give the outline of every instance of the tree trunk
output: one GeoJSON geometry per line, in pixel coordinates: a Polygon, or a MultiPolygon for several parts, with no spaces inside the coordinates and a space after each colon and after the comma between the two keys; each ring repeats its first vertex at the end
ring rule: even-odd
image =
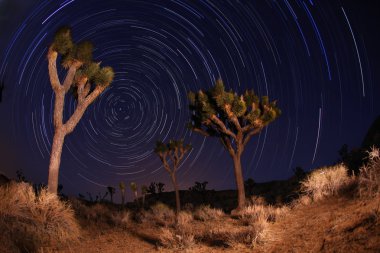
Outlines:
{"type": "Polygon", "coordinates": [[[63,143],[64,143],[65,133],[63,128],[56,128],[53,140],[50,161],[49,169],[48,182],[48,191],[51,193],[57,194],[58,185],[59,171],[61,158],[63,143]]]}
{"type": "Polygon", "coordinates": [[[176,213],[177,215],[180,211],[180,197],[178,187],[175,176],[174,172],[173,174],[172,172],[171,177],[175,191],[176,203],[176,213]]]}
{"type": "Polygon", "coordinates": [[[240,210],[242,210],[245,206],[245,194],[244,183],[241,165],[241,156],[239,155],[235,155],[234,157],[233,155],[234,169],[234,170],[236,182],[238,194],[238,205],[237,209],[240,210]]]}

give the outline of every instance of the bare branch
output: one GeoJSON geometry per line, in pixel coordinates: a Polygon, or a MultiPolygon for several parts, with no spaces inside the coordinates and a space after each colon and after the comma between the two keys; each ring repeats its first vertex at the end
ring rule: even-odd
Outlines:
{"type": "Polygon", "coordinates": [[[87,96],[84,102],[86,105],[86,107],[92,103],[106,88],[105,86],[101,86],[97,85],[95,89],[87,96]]]}
{"type": "Polygon", "coordinates": [[[222,141],[222,142],[226,148],[230,155],[234,157],[235,155],[235,151],[232,145],[231,141],[228,136],[224,136],[220,137],[222,141]]]}
{"type": "Polygon", "coordinates": [[[81,62],[75,61],[70,67],[66,76],[63,84],[63,88],[65,91],[65,93],[67,93],[71,86],[72,86],[76,72],[78,69],[82,64],[81,62]]]}
{"type": "Polygon", "coordinates": [[[208,134],[205,130],[198,128],[192,128],[192,131],[197,132],[205,136],[210,136],[209,133],[208,134]]]}
{"type": "Polygon", "coordinates": [[[211,118],[212,122],[213,122],[217,125],[221,132],[230,136],[236,140],[236,136],[231,130],[227,129],[225,125],[216,115],[212,115],[211,118]]]}
{"type": "Polygon", "coordinates": [[[232,112],[231,107],[232,106],[228,104],[227,103],[224,107],[228,117],[232,122],[234,124],[238,131],[242,131],[242,128],[238,119],[236,115],[232,112]]]}
{"type": "Polygon", "coordinates": [[[58,77],[57,68],[56,64],[58,53],[51,48],[53,47],[50,47],[48,53],[48,66],[50,81],[52,87],[55,92],[59,91],[61,87],[61,84],[58,77]]]}
{"type": "Polygon", "coordinates": [[[258,133],[262,130],[262,127],[258,128],[252,128],[252,130],[246,134],[246,135],[243,140],[243,148],[244,148],[251,138],[252,136],[258,133]]]}

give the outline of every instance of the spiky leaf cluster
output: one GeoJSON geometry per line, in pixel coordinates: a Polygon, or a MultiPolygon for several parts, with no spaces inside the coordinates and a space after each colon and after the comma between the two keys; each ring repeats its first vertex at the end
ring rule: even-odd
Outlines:
{"type": "Polygon", "coordinates": [[[177,149],[182,149],[185,151],[189,150],[193,147],[189,144],[185,145],[183,140],[182,139],[180,140],[171,140],[166,144],[161,141],[157,141],[156,144],[156,146],[154,150],[155,153],[163,153],[173,151],[177,149]]]}
{"type": "Polygon", "coordinates": [[[226,91],[222,80],[217,80],[214,86],[210,89],[205,91],[201,90],[195,93],[191,91],[188,95],[189,101],[189,106],[191,114],[191,119],[190,128],[197,128],[202,130],[213,136],[221,136],[220,128],[213,122],[212,117],[215,116],[219,118],[223,123],[233,131],[235,131],[233,120],[237,119],[241,127],[251,125],[256,128],[261,128],[267,125],[278,117],[281,113],[280,109],[276,106],[276,101],[270,102],[268,97],[264,96],[260,98],[255,94],[253,90],[246,90],[243,94],[239,95],[230,90],[231,91],[226,91]]]}
{"type": "Polygon", "coordinates": [[[72,41],[71,33],[71,29],[68,27],[60,27],[55,34],[53,44],[53,50],[57,51],[58,53],[62,55],[66,55],[72,49],[74,45],[72,41]]]}
{"type": "Polygon", "coordinates": [[[130,185],[131,190],[134,192],[136,192],[138,187],[137,188],[137,184],[135,182],[131,182],[130,185]]]}
{"type": "Polygon", "coordinates": [[[61,63],[64,68],[68,69],[74,64],[78,64],[81,66],[77,71],[75,80],[78,81],[85,77],[88,81],[101,86],[107,86],[113,81],[114,75],[114,70],[110,67],[100,67],[100,63],[93,62],[93,45],[91,42],[87,41],[80,42],[76,44],[73,41],[71,35],[71,29],[68,27],[63,27],[58,30],[55,34],[51,49],[62,55],[61,59],[61,63]]]}

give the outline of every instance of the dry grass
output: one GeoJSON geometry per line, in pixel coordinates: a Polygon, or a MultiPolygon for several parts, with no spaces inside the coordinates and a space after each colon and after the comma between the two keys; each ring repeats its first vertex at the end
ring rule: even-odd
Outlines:
{"type": "Polygon", "coordinates": [[[202,205],[196,209],[194,213],[194,217],[196,220],[205,221],[214,220],[222,218],[225,215],[223,211],[219,209],[216,209],[212,208],[208,205],[202,205]]]}
{"type": "Polygon", "coordinates": [[[12,252],[35,252],[47,248],[75,240],[79,237],[80,233],[79,227],[75,219],[73,211],[68,204],[61,202],[56,195],[48,193],[45,189],[41,191],[40,195],[36,196],[31,186],[26,183],[11,183],[0,188],[0,221],[1,241],[6,241],[12,252]]]}
{"type": "Polygon", "coordinates": [[[380,152],[378,148],[374,148],[369,152],[369,160],[368,164],[363,166],[360,170],[360,173],[358,177],[359,193],[360,197],[379,197],[380,195],[380,152]]]}
{"type": "Polygon", "coordinates": [[[79,219],[84,220],[87,222],[100,223],[106,224],[113,227],[126,228],[131,222],[132,216],[130,211],[126,210],[120,210],[115,208],[111,208],[105,204],[97,203],[93,205],[88,205],[77,199],[71,199],[70,202],[74,210],[76,215],[79,219]]]}
{"type": "Polygon", "coordinates": [[[159,240],[161,247],[177,250],[189,250],[194,247],[196,243],[195,240],[195,235],[191,225],[193,218],[192,214],[187,212],[180,212],[177,218],[177,223],[172,228],[164,227],[166,228],[161,228],[160,233],[159,240]]]}
{"type": "Polygon", "coordinates": [[[313,171],[305,180],[301,182],[301,187],[303,192],[307,194],[315,201],[324,199],[325,197],[332,196],[336,195],[353,181],[353,178],[349,177],[347,173],[347,168],[343,164],[339,164],[334,166],[328,167],[324,167],[313,171]]]}

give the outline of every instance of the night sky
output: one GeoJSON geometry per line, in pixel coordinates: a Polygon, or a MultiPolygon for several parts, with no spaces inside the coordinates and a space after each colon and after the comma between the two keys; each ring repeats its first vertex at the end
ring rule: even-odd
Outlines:
{"type": "MultiPolygon", "coordinates": [[[[240,92],[252,88],[260,95],[268,95],[271,100],[276,100],[283,113],[278,119],[253,138],[243,154],[242,161],[245,179],[251,177],[260,182],[289,178],[296,165],[309,170],[334,163],[338,158],[338,151],[345,142],[351,147],[359,146],[372,121],[380,114],[379,9],[375,1],[262,0],[232,1],[191,1],[67,0],[63,1],[33,0],[0,0],[0,78],[4,83],[3,100],[0,104],[0,172],[14,179],[16,170],[22,169],[27,179],[34,182],[47,182],[48,169],[53,131],[52,114],[54,98],[47,70],[47,49],[57,28],[69,24],[75,41],[90,40],[95,44],[94,59],[114,68],[115,78],[110,87],[90,106],[72,134],[65,139],[60,170],[60,182],[67,194],[104,192],[106,186],[117,186],[120,181],[148,184],[153,181],[166,182],[166,190],[172,189],[169,177],[153,149],[156,141],[184,138],[186,143],[192,143],[194,149],[186,157],[177,175],[181,189],[186,189],[198,181],[209,181],[208,188],[219,189],[235,188],[232,160],[218,139],[203,137],[185,128],[189,118],[187,92],[210,88],[219,76],[223,79],[227,89],[231,88],[240,92]]],[[[69,96],[66,100],[65,119],[71,115],[75,107],[75,100],[69,96]]],[[[60,68],[60,77],[64,78],[66,71],[60,68]]]]}

